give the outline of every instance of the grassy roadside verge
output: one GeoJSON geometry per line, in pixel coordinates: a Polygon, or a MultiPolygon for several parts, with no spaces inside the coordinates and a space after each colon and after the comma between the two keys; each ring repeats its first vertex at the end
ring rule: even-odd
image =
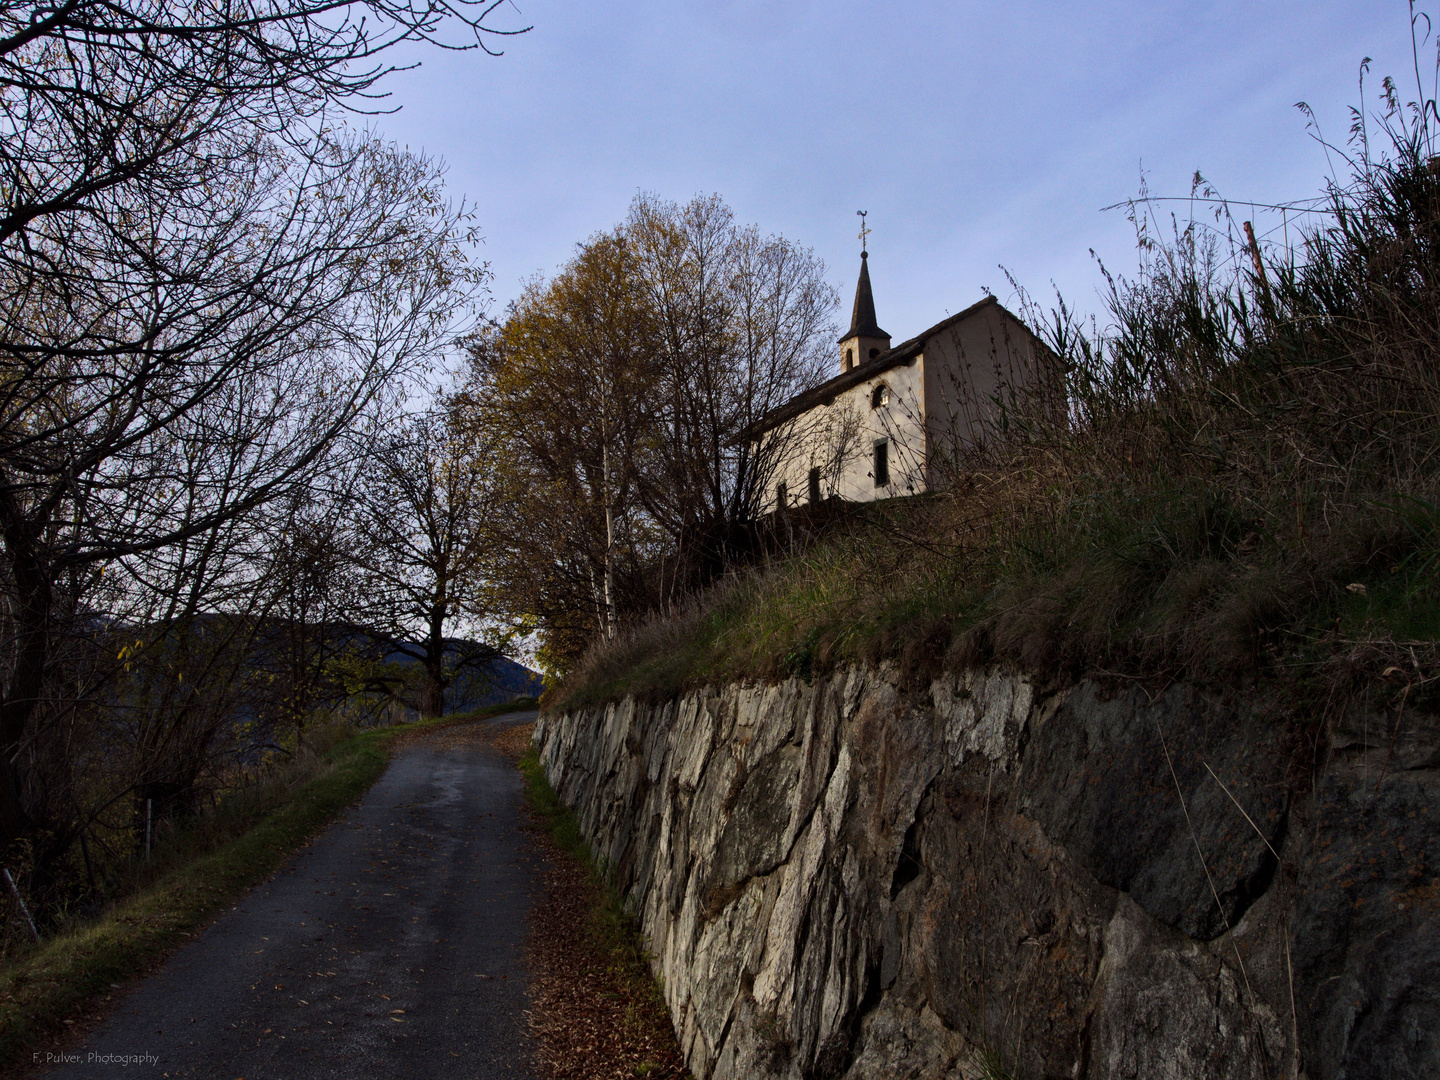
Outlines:
{"type": "Polygon", "coordinates": [[[385,770],[393,744],[403,738],[531,705],[518,703],[413,724],[359,733],[329,749],[324,771],[297,787],[287,801],[238,838],[182,866],[133,897],[120,902],[95,921],[45,941],[31,953],[0,970],[0,1062],[20,1063],[26,1050],[101,1003],[113,985],[135,976],[191,937],[226,906],[274,872],[283,862],[358,799],[385,770]]]}
{"type": "Polygon", "coordinates": [[[538,1063],[546,1080],[580,1080],[600,1076],[633,1076],[659,1080],[689,1080],[668,1014],[637,929],[580,832],[578,821],[550,787],[533,746],[519,760],[531,811],[544,830],[539,843],[549,863],[542,897],[533,909],[530,948],[532,991],[531,1029],[538,1042],[538,1063]]]}
{"type": "MultiPolygon", "coordinates": [[[[578,821],[574,814],[561,800],[549,783],[535,747],[531,746],[519,759],[518,766],[524,778],[527,800],[530,809],[547,829],[551,838],[561,850],[567,853],[598,879],[603,880],[602,873],[581,833],[578,821]]],[[[618,897],[611,897],[618,912],[619,908],[618,897]]]]}

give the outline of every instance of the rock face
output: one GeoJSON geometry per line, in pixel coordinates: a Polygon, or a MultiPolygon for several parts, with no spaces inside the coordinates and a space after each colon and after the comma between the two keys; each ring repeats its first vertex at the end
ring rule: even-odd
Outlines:
{"type": "Polygon", "coordinates": [[[633,701],[543,718],[535,732],[547,773],[638,916],[690,1067],[698,1078],[882,1079],[960,1077],[1376,1080],[1440,1076],[1440,722],[1427,715],[1355,714],[1332,726],[1318,772],[1296,781],[1287,734],[1238,703],[1176,685],[1154,699],[1139,686],[1044,688],[1003,670],[973,671],[907,694],[887,670],[854,669],[820,681],[705,689],[656,706],[633,701]]]}

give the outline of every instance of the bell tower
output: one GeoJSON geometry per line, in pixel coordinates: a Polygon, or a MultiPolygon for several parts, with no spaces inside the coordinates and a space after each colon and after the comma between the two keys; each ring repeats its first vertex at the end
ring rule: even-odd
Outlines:
{"type": "Polygon", "coordinates": [[[850,328],[839,341],[842,372],[848,371],[888,350],[890,346],[890,335],[878,327],[868,268],[867,238],[870,231],[866,222],[867,211],[856,211],[862,219],[862,228],[858,237],[862,240],[861,263],[850,328]]]}

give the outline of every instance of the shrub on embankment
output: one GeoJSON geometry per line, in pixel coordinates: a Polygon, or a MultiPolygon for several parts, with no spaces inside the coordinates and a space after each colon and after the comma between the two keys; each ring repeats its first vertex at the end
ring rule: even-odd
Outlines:
{"type": "Polygon", "coordinates": [[[1403,113],[1387,84],[1383,153],[1360,132],[1351,177],[1331,185],[1290,248],[1266,251],[1191,223],[1161,242],[1139,203],[1142,266],[1135,280],[1107,275],[1109,328],[1089,327],[1063,304],[1046,314],[1027,300],[1022,307],[1051,350],[1040,376],[996,395],[986,435],[979,443],[931,450],[944,463],[945,483],[927,497],[855,508],[814,542],[780,563],[737,575],[688,605],[598,645],[547,699],[548,706],[638,694],[663,695],[699,683],[813,674],[845,663],[891,659],[916,672],[1002,660],[1038,673],[1089,670],[1231,682],[1274,676],[1333,694],[1382,677],[1414,705],[1440,667],[1440,193],[1440,160],[1432,154],[1434,105],[1403,113]]]}

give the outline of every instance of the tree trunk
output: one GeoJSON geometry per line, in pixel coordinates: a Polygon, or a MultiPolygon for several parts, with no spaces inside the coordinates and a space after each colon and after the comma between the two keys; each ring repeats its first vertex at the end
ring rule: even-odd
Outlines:
{"type": "Polygon", "coordinates": [[[593,606],[597,623],[597,630],[601,637],[606,637],[606,606],[603,591],[596,579],[595,567],[587,557],[586,561],[590,582],[591,601],[593,606]]]}
{"type": "Polygon", "coordinates": [[[35,827],[23,804],[21,794],[22,782],[16,764],[29,722],[42,691],[49,651],[49,623],[51,600],[50,579],[29,538],[12,519],[4,530],[18,601],[13,614],[16,630],[13,673],[0,698],[0,853],[35,827]]]}
{"type": "Polygon", "coordinates": [[[604,572],[605,637],[612,640],[616,634],[616,617],[614,587],[614,510],[609,479],[609,451],[607,439],[602,449],[602,480],[604,487],[604,502],[606,529],[606,542],[604,572]]]}
{"type": "Polygon", "coordinates": [[[447,684],[444,667],[444,641],[443,630],[446,610],[445,591],[443,581],[437,590],[438,595],[430,614],[423,666],[427,675],[422,695],[422,717],[438,717],[444,715],[444,694],[447,684]]]}

